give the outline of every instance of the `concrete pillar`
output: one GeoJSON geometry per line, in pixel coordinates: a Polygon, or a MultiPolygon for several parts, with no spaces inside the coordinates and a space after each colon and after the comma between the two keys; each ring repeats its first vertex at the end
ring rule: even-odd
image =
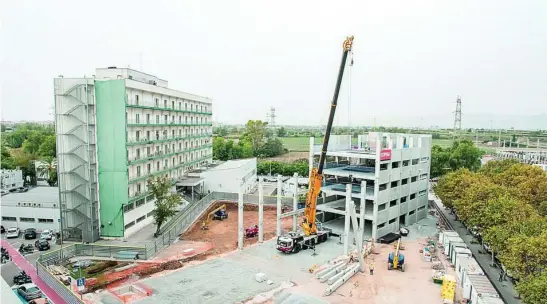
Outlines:
{"type": "Polygon", "coordinates": [[[238,249],[241,250],[243,249],[243,239],[244,235],[243,218],[243,191],[240,186],[239,192],[238,195],[238,249]]]}
{"type": "Polygon", "coordinates": [[[309,167],[309,172],[308,176],[311,176],[311,172],[314,165],[313,161],[314,157],[314,137],[310,137],[309,146],[309,167]]]}
{"type": "Polygon", "coordinates": [[[277,179],[277,218],[276,235],[279,237],[281,234],[281,205],[282,201],[281,200],[282,180],[282,176],[278,174],[277,179]]]}
{"type": "Polygon", "coordinates": [[[378,221],[377,223],[378,209],[378,204],[379,184],[379,180],[378,173],[379,167],[377,164],[377,169],[374,188],[373,212],[372,229],[372,242],[375,242],[378,236],[377,235],[377,229],[378,221]]]}
{"type": "Polygon", "coordinates": [[[349,249],[350,237],[349,239],[350,225],[350,206],[352,198],[351,195],[351,188],[351,184],[347,184],[346,187],[346,196],[345,213],[344,234],[344,255],[348,255],[349,249]]]}
{"type": "Polygon", "coordinates": [[[263,214],[264,200],[263,181],[264,183],[263,177],[260,177],[259,180],[258,191],[259,189],[259,211],[258,209],[259,215],[259,224],[258,222],[259,229],[258,242],[261,243],[263,242],[263,214]]]}
{"type": "MultiPolygon", "coordinates": [[[[293,176],[294,178],[295,184],[293,200],[293,209],[295,212],[298,208],[298,189],[299,191],[298,184],[298,174],[296,173],[295,172],[293,176]]],[[[298,215],[296,214],[294,215],[293,216],[293,231],[297,231],[298,223],[298,215]]]]}
{"type": "Polygon", "coordinates": [[[365,217],[366,203],[366,188],[367,184],[366,181],[362,181],[361,184],[361,188],[360,199],[361,201],[359,219],[360,219],[359,226],[359,232],[363,240],[364,238],[365,217]]]}

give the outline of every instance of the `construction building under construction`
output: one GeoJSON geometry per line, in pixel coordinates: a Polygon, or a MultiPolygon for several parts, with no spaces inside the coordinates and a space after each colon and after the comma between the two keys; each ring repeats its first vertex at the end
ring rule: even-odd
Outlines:
{"type": "MultiPolygon", "coordinates": [[[[323,213],[317,218],[322,222],[328,224],[334,231],[338,230],[345,239],[345,245],[350,239],[350,224],[349,211],[350,201],[354,202],[358,219],[364,218],[364,238],[371,238],[377,240],[390,233],[399,231],[401,227],[408,226],[427,216],[427,196],[429,179],[432,135],[396,134],[372,132],[368,134],[358,136],[357,144],[352,143],[352,135],[342,135],[332,136],[327,153],[327,161],[325,166],[323,184],[321,188],[322,202],[318,204],[317,211],[323,213]],[[364,211],[364,217],[360,215],[364,211]]],[[[320,155],[321,145],[316,145],[313,136],[310,141],[309,165],[311,170],[320,155]]]]}

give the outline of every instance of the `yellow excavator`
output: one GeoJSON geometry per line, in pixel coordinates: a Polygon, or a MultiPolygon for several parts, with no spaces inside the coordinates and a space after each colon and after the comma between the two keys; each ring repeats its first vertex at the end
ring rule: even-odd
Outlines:
{"type": "Polygon", "coordinates": [[[326,159],[327,151],[340,89],[348,56],[352,50],[354,37],[351,36],[346,38],[343,44],[343,53],[336,84],[334,94],[330,108],[328,121],[322,146],[318,167],[312,169],[309,180],[309,189],[306,198],[305,207],[302,224],[301,222],[302,233],[298,232],[292,232],[286,235],[279,236],[277,240],[277,250],[287,253],[295,253],[300,251],[301,249],[314,248],[315,244],[326,241],[328,237],[328,232],[318,228],[316,222],[316,213],[317,199],[321,188],[323,177],[323,171],[326,159]]]}
{"type": "Polygon", "coordinates": [[[224,204],[220,206],[211,211],[208,215],[206,220],[202,222],[201,230],[208,230],[209,228],[209,224],[211,220],[221,220],[221,221],[227,218],[228,218],[228,214],[226,210],[226,205],[224,204]]]}

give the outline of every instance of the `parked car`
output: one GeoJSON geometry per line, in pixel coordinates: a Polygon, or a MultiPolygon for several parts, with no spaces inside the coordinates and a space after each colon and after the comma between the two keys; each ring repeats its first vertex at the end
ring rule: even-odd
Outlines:
{"type": "Polygon", "coordinates": [[[40,298],[43,296],[41,290],[33,283],[28,283],[20,286],[17,289],[18,294],[22,297],[27,301],[40,298]]]}
{"type": "Polygon", "coordinates": [[[6,238],[18,238],[20,234],[20,232],[19,228],[13,227],[9,227],[7,231],[6,238]]]}
{"type": "Polygon", "coordinates": [[[50,302],[45,298],[37,298],[39,299],[35,299],[28,302],[28,304],[50,304],[50,302]]]}
{"type": "Polygon", "coordinates": [[[40,239],[35,242],[35,247],[40,251],[45,251],[50,249],[50,245],[48,241],[44,239],[40,239]]]}
{"type": "Polygon", "coordinates": [[[24,192],[28,192],[28,188],[26,187],[19,187],[18,189],[17,187],[17,192],[21,193],[24,192]]]}
{"type": "Polygon", "coordinates": [[[51,240],[52,240],[53,234],[54,233],[50,230],[46,230],[42,231],[40,239],[51,240]]]}
{"type": "Polygon", "coordinates": [[[24,239],[36,239],[37,237],[37,233],[35,228],[29,228],[24,231],[24,239]]]}
{"type": "Polygon", "coordinates": [[[1,227],[1,234],[4,234],[6,231],[3,225],[1,227]]]}

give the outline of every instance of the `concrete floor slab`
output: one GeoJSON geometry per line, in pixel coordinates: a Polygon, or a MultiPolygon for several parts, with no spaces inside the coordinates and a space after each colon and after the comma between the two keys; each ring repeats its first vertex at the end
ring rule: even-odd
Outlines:
{"type": "Polygon", "coordinates": [[[161,277],[155,277],[146,279],[142,282],[153,289],[153,295],[141,301],[142,304],[155,303],[169,303],[169,299],[186,299],[194,301],[190,303],[231,303],[248,299],[258,294],[275,288],[285,281],[291,281],[299,285],[305,285],[311,281],[308,269],[313,266],[323,264],[343,253],[343,246],[337,244],[338,239],[330,239],[326,242],[316,247],[317,256],[312,256],[312,250],[306,250],[296,254],[281,254],[275,248],[275,239],[262,244],[246,248],[242,251],[233,252],[223,257],[210,260],[194,266],[186,267],[161,277]],[[254,275],[259,272],[263,272],[274,284],[259,283],[255,281],[254,275]]]}

